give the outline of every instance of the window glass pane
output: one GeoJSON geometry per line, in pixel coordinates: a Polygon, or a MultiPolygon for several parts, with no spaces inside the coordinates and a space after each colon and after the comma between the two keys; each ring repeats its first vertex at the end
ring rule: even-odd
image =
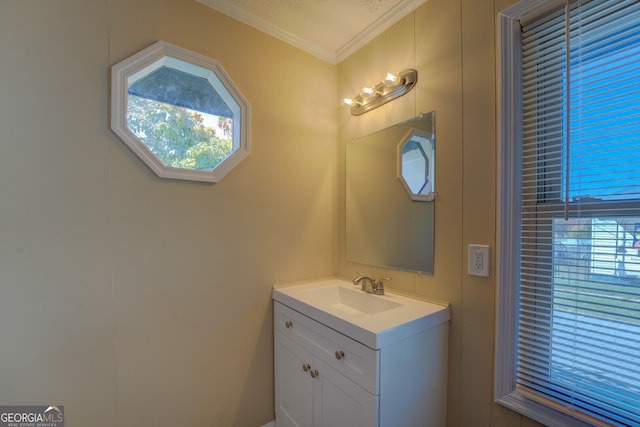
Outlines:
{"type": "MultiPolygon", "coordinates": [[[[634,199],[640,197],[640,175],[637,171],[637,166],[640,162],[640,143],[637,137],[640,132],[640,43],[639,27],[633,34],[624,33],[625,43],[620,42],[620,30],[600,36],[600,28],[596,27],[599,31],[594,35],[579,33],[571,40],[576,49],[571,67],[571,120],[569,156],[569,199],[591,197],[610,200],[634,199]]],[[[566,163],[567,149],[565,145],[564,162],[566,163]]],[[[609,25],[625,25],[614,21],[609,25]]],[[[565,166],[563,175],[568,172],[565,166]]]]}
{"type": "Polygon", "coordinates": [[[165,166],[177,168],[199,170],[212,170],[233,151],[232,134],[232,119],[217,116],[196,111],[183,107],[148,99],[132,95],[128,95],[127,127],[134,133],[165,166]]]}
{"type": "Polygon", "coordinates": [[[588,408],[590,399],[597,399],[614,412],[636,412],[640,402],[640,307],[640,244],[637,239],[640,235],[640,216],[632,217],[596,217],[565,220],[557,218],[553,220],[553,313],[550,322],[550,380],[554,381],[556,389],[560,387],[571,391],[578,407],[588,408]]]}

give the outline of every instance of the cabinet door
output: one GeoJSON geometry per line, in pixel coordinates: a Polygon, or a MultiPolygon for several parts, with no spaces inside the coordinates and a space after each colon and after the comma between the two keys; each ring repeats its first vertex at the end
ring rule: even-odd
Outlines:
{"type": "Polygon", "coordinates": [[[315,358],[313,364],[313,369],[318,371],[317,376],[313,379],[314,403],[313,427],[378,427],[378,397],[370,393],[328,365],[315,358]]]}
{"type": "Polygon", "coordinates": [[[276,420],[278,427],[308,427],[312,425],[313,411],[313,381],[309,372],[310,366],[305,370],[306,365],[311,363],[312,359],[311,353],[304,349],[298,344],[288,338],[281,331],[274,331],[275,389],[276,420]]]}

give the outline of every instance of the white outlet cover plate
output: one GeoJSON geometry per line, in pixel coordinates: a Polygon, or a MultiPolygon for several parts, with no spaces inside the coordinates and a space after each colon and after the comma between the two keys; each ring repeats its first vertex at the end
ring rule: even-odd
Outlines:
{"type": "Polygon", "coordinates": [[[468,274],[472,276],[489,277],[490,253],[490,247],[487,245],[468,245],[468,274]]]}

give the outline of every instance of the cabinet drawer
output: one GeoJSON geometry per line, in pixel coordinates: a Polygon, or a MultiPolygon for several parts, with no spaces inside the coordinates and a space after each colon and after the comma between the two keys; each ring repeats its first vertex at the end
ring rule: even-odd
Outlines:
{"type": "Polygon", "coordinates": [[[324,362],[344,375],[374,395],[378,395],[378,380],[379,352],[368,347],[302,314],[274,300],[274,329],[281,332],[310,351],[324,362]]]}

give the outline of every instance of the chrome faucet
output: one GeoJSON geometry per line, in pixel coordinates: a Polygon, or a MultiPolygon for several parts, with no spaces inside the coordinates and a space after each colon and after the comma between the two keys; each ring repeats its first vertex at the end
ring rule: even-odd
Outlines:
{"type": "Polygon", "coordinates": [[[374,279],[360,273],[357,274],[359,275],[355,278],[353,280],[354,285],[361,285],[361,290],[368,293],[374,293],[374,279]]]}
{"type": "Polygon", "coordinates": [[[360,273],[356,273],[358,274],[353,280],[354,285],[360,285],[362,291],[378,295],[384,295],[384,289],[383,280],[392,280],[389,278],[384,278],[380,280],[376,283],[375,279],[360,273]]]}

